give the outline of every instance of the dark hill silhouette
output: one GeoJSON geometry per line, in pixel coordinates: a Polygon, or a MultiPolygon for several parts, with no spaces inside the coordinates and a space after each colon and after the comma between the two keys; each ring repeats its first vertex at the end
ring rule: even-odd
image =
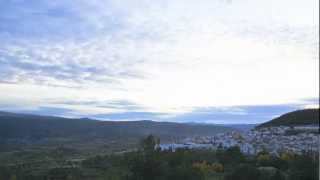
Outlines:
{"type": "Polygon", "coordinates": [[[288,126],[299,125],[318,124],[319,126],[319,109],[306,109],[302,110],[299,110],[287,113],[269,121],[260,125],[256,127],[259,128],[276,126],[282,126],[280,125],[288,126]]]}
{"type": "Polygon", "coordinates": [[[99,138],[106,140],[133,138],[140,138],[150,134],[153,134],[165,140],[166,139],[199,135],[200,136],[213,135],[213,134],[232,130],[232,128],[223,127],[214,125],[190,124],[167,122],[158,122],[145,120],[139,121],[106,121],[94,120],[86,118],[77,119],[57,117],[10,113],[4,112],[0,112],[0,140],[9,139],[27,139],[36,140],[50,138],[74,138],[82,140],[87,140],[99,138]]]}

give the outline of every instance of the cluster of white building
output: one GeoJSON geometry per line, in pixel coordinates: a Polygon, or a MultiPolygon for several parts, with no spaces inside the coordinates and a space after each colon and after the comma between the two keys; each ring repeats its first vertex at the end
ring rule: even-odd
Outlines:
{"type": "Polygon", "coordinates": [[[220,133],[214,136],[188,138],[179,143],[171,144],[161,144],[160,147],[163,150],[172,149],[173,151],[179,148],[198,149],[214,149],[221,148],[225,149],[234,146],[238,146],[243,153],[248,154],[255,154],[259,152],[264,150],[270,153],[278,154],[282,152],[292,152],[296,153],[311,152],[319,152],[319,128],[317,124],[313,126],[301,126],[291,127],[285,126],[264,128],[256,130],[252,130],[247,132],[236,132],[220,133]]]}

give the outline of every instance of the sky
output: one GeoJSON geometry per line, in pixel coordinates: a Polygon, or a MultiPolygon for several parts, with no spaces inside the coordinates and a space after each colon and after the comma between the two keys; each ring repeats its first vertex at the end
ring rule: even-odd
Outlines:
{"type": "Polygon", "coordinates": [[[0,111],[31,113],[69,117],[87,117],[105,120],[145,120],[209,123],[261,123],[287,112],[304,108],[319,107],[319,0],[313,0],[191,0],[59,0],[0,0],[0,111]]]}

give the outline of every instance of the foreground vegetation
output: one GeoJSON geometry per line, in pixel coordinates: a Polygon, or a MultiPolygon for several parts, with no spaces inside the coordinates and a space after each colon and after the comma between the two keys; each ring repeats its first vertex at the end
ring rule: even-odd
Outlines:
{"type": "Polygon", "coordinates": [[[149,136],[142,141],[140,149],[135,151],[118,154],[106,155],[100,155],[91,157],[81,158],[72,157],[73,152],[69,149],[59,148],[56,152],[44,153],[28,153],[16,154],[17,159],[10,161],[1,161],[0,170],[0,180],[105,180],[317,180],[319,175],[318,170],[319,166],[318,155],[305,153],[304,155],[299,155],[288,153],[281,154],[279,157],[271,155],[266,152],[262,152],[254,156],[248,156],[241,153],[238,147],[233,147],[228,149],[208,150],[189,150],[183,149],[175,151],[162,151],[158,148],[159,140],[151,136],[149,136]]]}

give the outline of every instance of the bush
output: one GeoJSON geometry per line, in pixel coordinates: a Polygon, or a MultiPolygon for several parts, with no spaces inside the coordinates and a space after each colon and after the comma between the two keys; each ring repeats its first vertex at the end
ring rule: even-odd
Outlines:
{"type": "Polygon", "coordinates": [[[260,176],[260,173],[258,169],[250,165],[244,164],[236,167],[231,173],[226,175],[224,179],[225,180],[258,180],[260,176]]]}

